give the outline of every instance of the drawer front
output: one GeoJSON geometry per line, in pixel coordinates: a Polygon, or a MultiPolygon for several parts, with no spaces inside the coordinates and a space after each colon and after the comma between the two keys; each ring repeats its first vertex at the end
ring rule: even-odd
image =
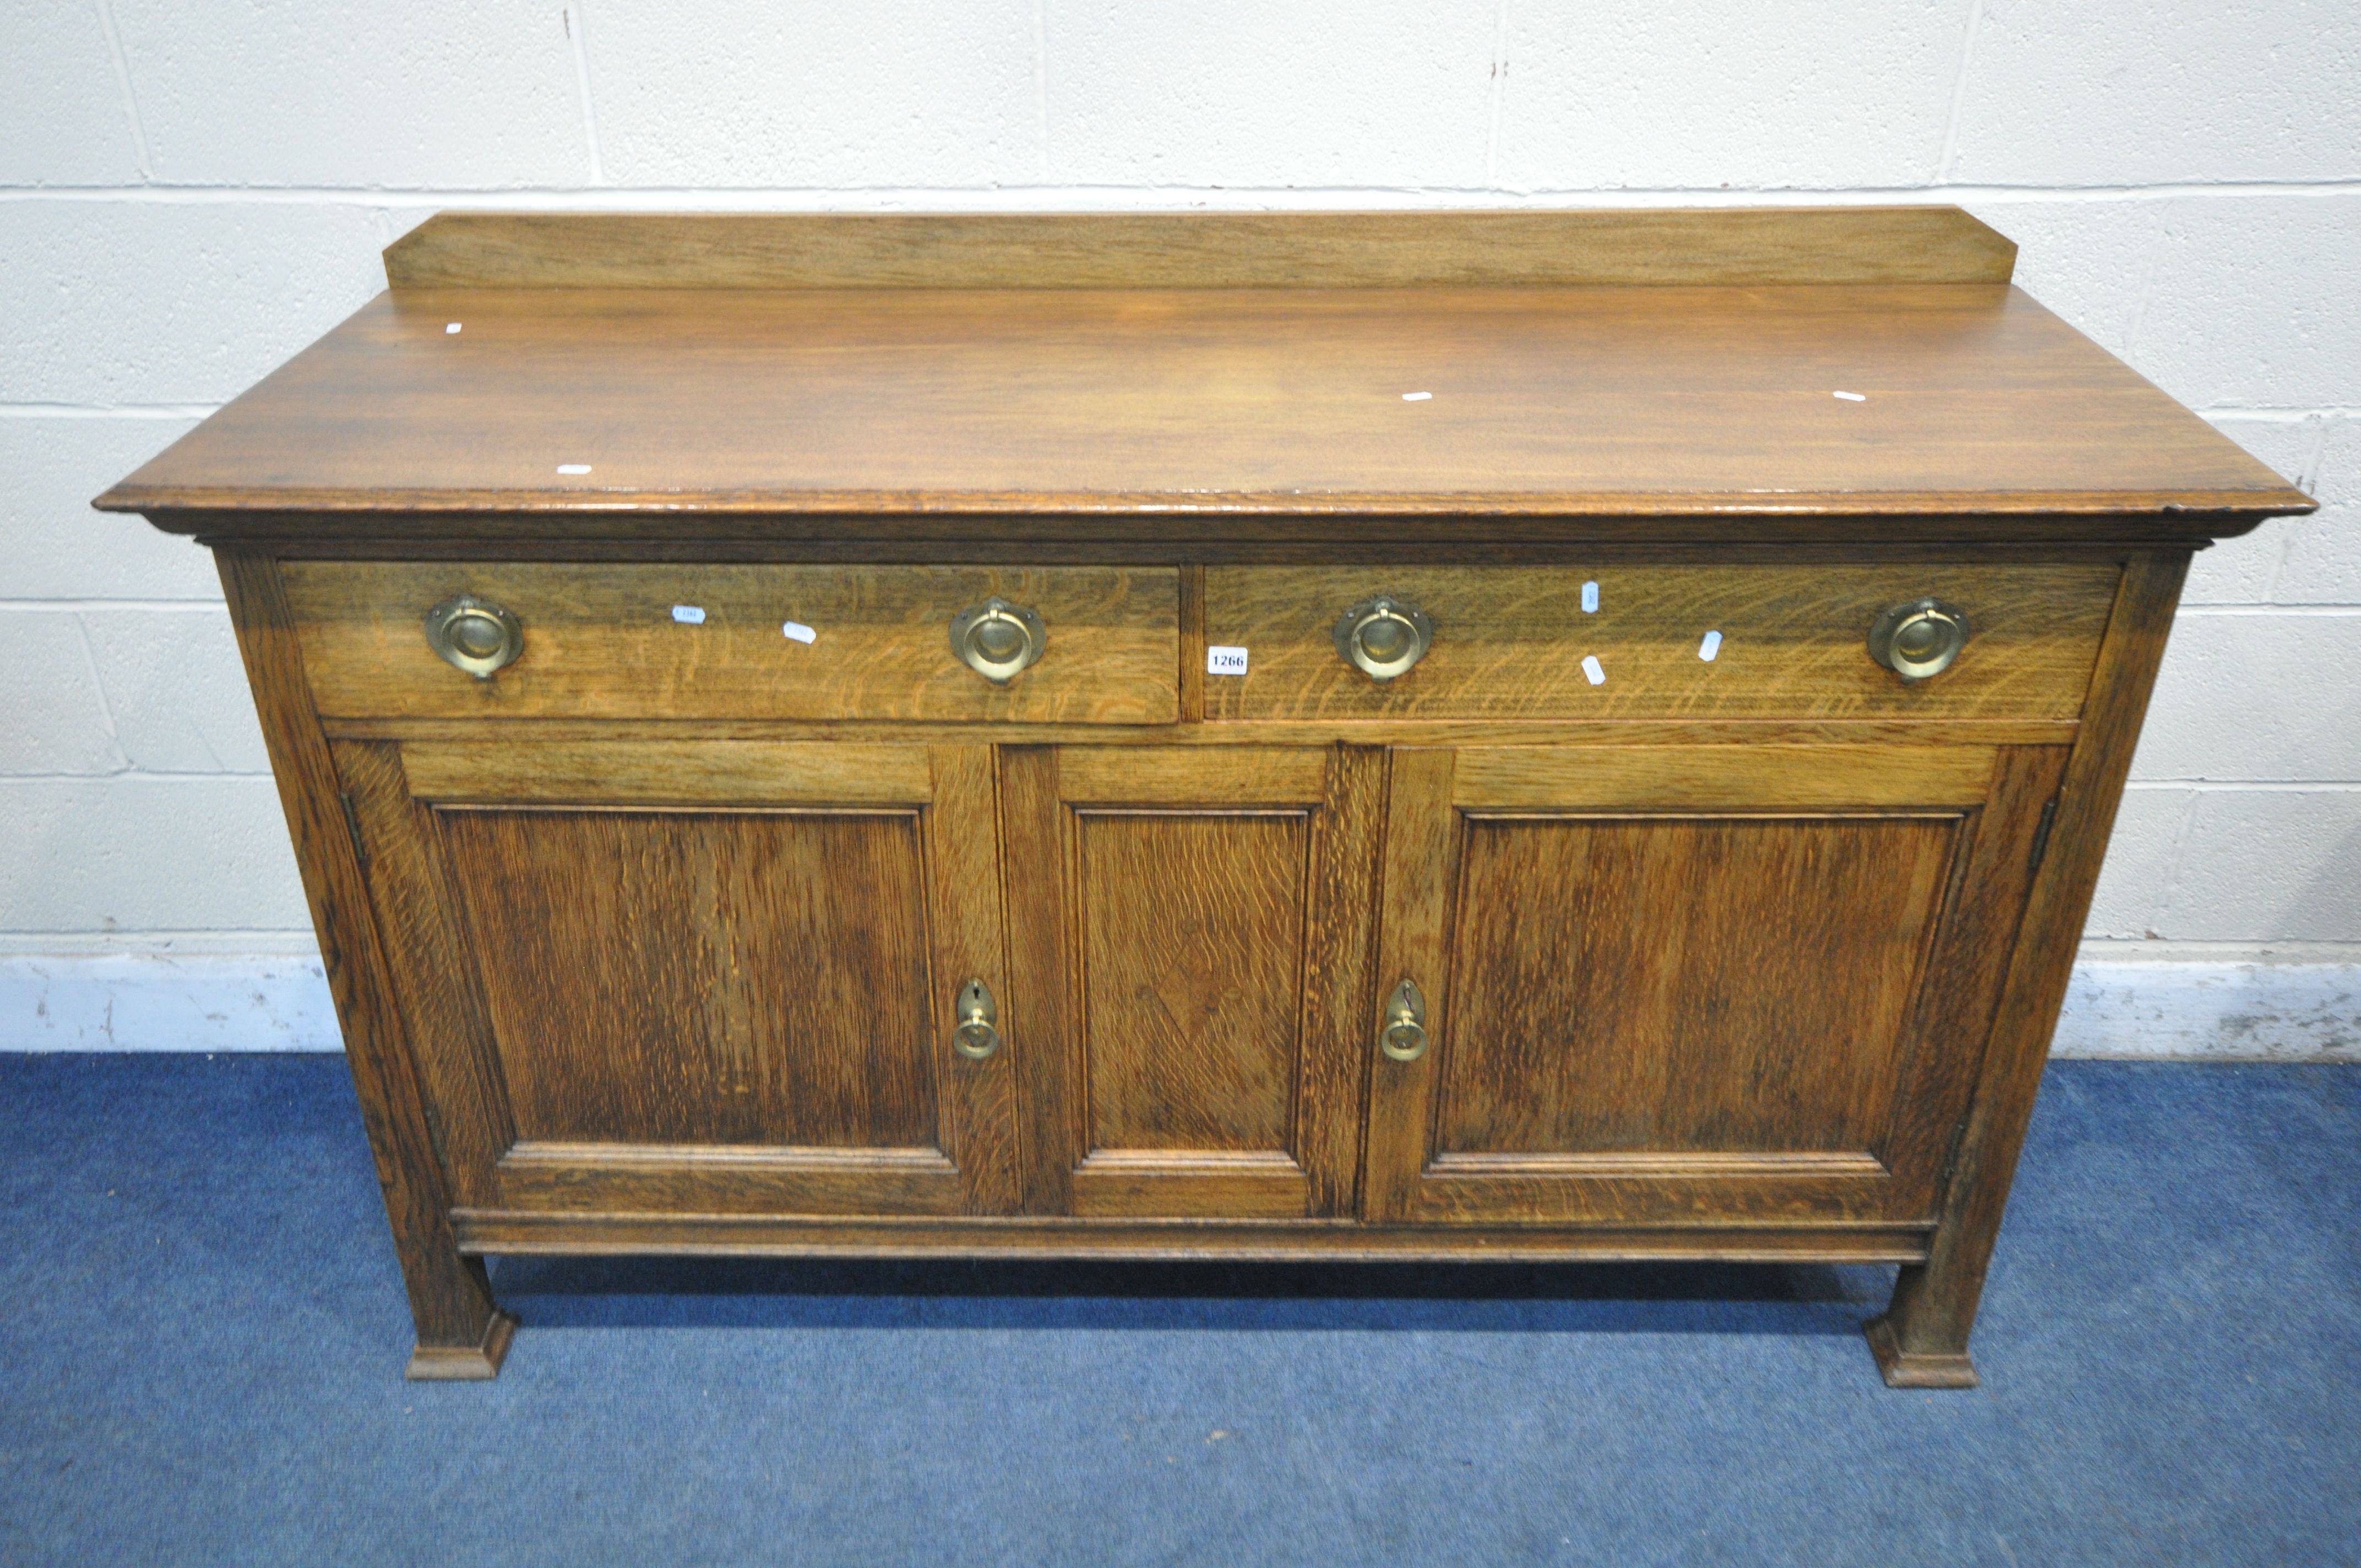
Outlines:
{"type": "Polygon", "coordinates": [[[1397,568],[1214,567],[1205,576],[1207,643],[1246,650],[1246,674],[1205,676],[1207,718],[1232,720],[1425,718],[1546,719],[1687,718],[2076,719],[2120,576],[2113,564],[2014,565],[1872,565],[1715,566],[1397,568]],[[1928,597],[1965,610],[1971,637],[1952,667],[1912,685],[1870,657],[1866,636],[1883,610],[1928,597]],[[1422,611],[1432,624],[1432,646],[1408,672],[1381,683],[1345,662],[1334,639],[1340,615],[1380,594],[1422,611]]]}
{"type": "Polygon", "coordinates": [[[1169,569],[774,565],[287,562],[283,573],[317,705],[326,717],[1001,720],[1136,724],[1173,722],[1178,715],[1178,574],[1169,569]],[[522,649],[513,663],[481,680],[446,663],[429,646],[423,620],[432,608],[463,593],[506,608],[522,626],[522,649]],[[1035,612],[1047,634],[1040,658],[1001,685],[966,666],[953,651],[950,630],[954,617],[994,596],[1035,612]]]}

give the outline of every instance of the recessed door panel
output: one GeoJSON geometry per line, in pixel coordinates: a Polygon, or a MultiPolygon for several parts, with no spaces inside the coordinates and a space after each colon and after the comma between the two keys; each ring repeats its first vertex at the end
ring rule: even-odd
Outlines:
{"type": "Polygon", "coordinates": [[[859,1147],[935,1146],[939,1130],[928,1014],[924,882],[918,815],[444,809],[439,815],[477,954],[520,1138],[530,1141],[859,1147]]]}
{"type": "Polygon", "coordinates": [[[1747,746],[1398,751],[1392,762],[1378,978],[1422,986],[1429,1006],[1425,1050],[1375,1064],[1365,1211],[1371,1218],[1474,1223],[1909,1222],[1923,1218],[1996,1000],[2010,932],[2029,885],[2040,807],[2055,792],[2062,752],[2046,748],[1747,746]]]}
{"type": "Polygon", "coordinates": [[[1435,1144],[1438,1157],[1604,1152],[1867,1150],[1882,1135],[1917,977],[1962,824],[1960,816],[1844,817],[1612,817],[1466,816],[1451,962],[1455,1004],[1440,1050],[1444,1079],[1435,1144]]]}
{"type": "Polygon", "coordinates": [[[1157,1149],[1257,1151],[1292,1157],[1292,1112],[1301,1043],[1303,942],[1311,814],[1307,811],[1260,813],[1082,812],[1076,814],[1090,1154],[1157,1149]]]}
{"type": "Polygon", "coordinates": [[[467,1206],[543,1211],[862,1213],[994,1212],[1016,1205],[1016,1101],[1005,1051],[973,1058],[954,1049],[958,994],[970,979],[1003,993],[991,760],[988,749],[703,742],[670,744],[658,766],[644,743],[486,741],[399,745],[351,742],[337,749],[393,948],[387,955],[413,1030],[423,1091],[457,1191],[467,1206]]]}

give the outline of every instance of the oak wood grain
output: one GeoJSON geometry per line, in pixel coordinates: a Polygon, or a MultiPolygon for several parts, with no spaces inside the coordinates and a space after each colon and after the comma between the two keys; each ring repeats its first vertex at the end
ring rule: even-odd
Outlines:
{"type": "Polygon", "coordinates": [[[1179,716],[1182,724],[1194,724],[1205,718],[1206,644],[1204,610],[1205,568],[1200,565],[1186,565],[1180,569],[1178,585],[1180,632],[1179,716]]]}
{"type": "Polygon", "coordinates": [[[2016,247],[1959,208],[1934,204],[1883,207],[1448,212],[836,214],[445,212],[385,249],[387,280],[398,291],[458,287],[1053,289],[1657,283],[2007,282],[2016,247]]]}
{"type": "Polygon", "coordinates": [[[1194,1217],[1223,1221],[1300,1218],[1307,1212],[1307,1174],[1290,1155],[1279,1150],[1158,1149],[1095,1150],[1082,1160],[1072,1176],[1073,1212],[1077,1216],[1121,1219],[1138,1216],[1194,1217]]]}
{"type": "Polygon", "coordinates": [[[1589,1150],[1560,1153],[1439,1152],[1427,1163],[1430,1171],[1439,1176],[1582,1176],[1639,1178],[1827,1176],[1875,1178],[1891,1174],[1873,1155],[1850,1151],[1804,1150],[1760,1151],[1703,1150],[1675,1151],[1589,1150]]]}
{"type": "Polygon", "coordinates": [[[1299,1069],[1301,989],[1311,824],[1309,813],[1140,814],[1088,811],[1075,821],[1089,1149],[1250,1150],[1294,1155],[1294,1088],[1299,1069]]]}
{"type": "Polygon", "coordinates": [[[1927,1216],[1997,994],[2007,941],[2025,902],[2034,838],[2063,749],[1799,748],[1634,748],[1630,773],[1614,778],[1620,749],[1531,748],[1395,751],[1380,979],[1400,966],[1426,990],[1433,1047],[1417,1062],[1375,1062],[1364,1207],[1373,1218],[1542,1223],[1659,1220],[1682,1213],[1927,1216]],[[1660,1163],[1777,1154],[1828,1156],[1852,1168],[1765,1170],[1759,1184],[1737,1170],[1660,1163]],[[1628,1170],[1583,1163],[1604,1155],[1642,1161],[1628,1170]]]}
{"type": "Polygon", "coordinates": [[[859,745],[875,742],[1040,745],[1079,740],[1131,751],[1169,747],[1200,751],[1261,749],[1293,751],[1341,744],[1366,746],[1527,746],[1614,748],[1667,745],[1867,746],[1956,744],[1968,747],[2071,745],[2079,721],[1988,719],[1348,720],[1275,721],[1247,725],[1093,726],[1080,737],[1072,727],[1018,723],[930,724],[911,721],[453,719],[324,718],[321,728],[334,740],[390,740],[423,745],[526,738],[552,743],[767,741],[859,745]]]}
{"type": "Polygon", "coordinates": [[[1663,812],[1732,809],[1773,813],[1839,807],[1974,806],[1986,798],[1997,752],[1994,748],[1957,745],[1784,745],[1759,743],[1752,746],[1662,745],[1641,747],[1466,747],[1460,751],[1453,784],[1453,805],[1472,811],[1620,809],[1663,812]]]}
{"type": "MultiPolygon", "coordinates": [[[[1426,1000],[1430,1040],[1448,1027],[1451,1002],[1448,920],[1461,838],[1452,806],[1456,754],[1446,748],[1397,748],[1389,753],[1375,985],[1362,1004],[1364,1036],[1374,1041],[1382,1023],[1383,997],[1405,979],[1417,985],[1426,1000]]],[[[1437,1053],[1431,1047],[1410,1062],[1391,1059],[1372,1049],[1362,1192],[1364,1216],[1373,1222],[1396,1223],[1410,1219],[1417,1204],[1421,1174],[1427,1161],[1437,1087],[1437,1053]]]]}
{"type": "Polygon", "coordinates": [[[1009,824],[1009,878],[1039,922],[1060,921],[1057,940],[1038,939],[1033,985],[1055,982],[1065,1036],[1058,1053],[1064,1114],[1029,1123],[1055,1141],[1038,1158],[1061,1166],[1073,1212],[1111,1215],[1332,1214],[1349,1212],[1357,1182],[1363,1045],[1359,1024],[1382,783],[1376,758],[1246,747],[1175,753],[1077,745],[1052,753],[1027,785],[1028,825],[1009,824]]]}
{"type": "Polygon", "coordinates": [[[2064,746],[2008,748],[2000,754],[1986,800],[1967,820],[1952,889],[1928,958],[1916,1013],[1899,1056],[1899,1070],[1892,1095],[1893,1116],[1873,1148],[1895,1174],[1890,1212],[1898,1217],[1931,1218],[1939,1213],[1947,1165],[1971,1098],[2036,869],[2035,850],[2070,753],[2064,746]]]}
{"type": "Polygon", "coordinates": [[[955,515],[1001,517],[994,539],[1190,537],[1241,517],[1293,518],[1296,536],[1368,544],[1389,537],[1386,518],[1494,518],[1711,519],[1719,538],[1784,537],[1783,520],[1850,513],[1894,519],[1876,538],[1960,538],[1963,514],[2140,516],[2156,531],[2193,526],[2186,512],[2248,519],[2311,510],[2312,500],[2021,292],[2002,285],[1029,291],[431,290],[380,298],[100,499],[100,507],[235,535],[237,517],[406,514],[548,519],[540,532],[697,537],[713,516],[815,517],[832,537],[891,538],[955,515]]]}
{"type": "Polygon", "coordinates": [[[1421,1183],[1415,1211],[1422,1221],[1434,1224],[1497,1223],[1506,1214],[1535,1225],[1591,1224],[1637,1225],[1701,1222],[1749,1224],[1839,1220],[1874,1221],[1890,1210],[1890,1183],[1884,1172],[1763,1169],[1730,1173],[1708,1168],[1673,1169],[1644,1176],[1601,1172],[1576,1167],[1563,1171],[1496,1175],[1445,1168],[1430,1173],[1421,1183]]]}
{"type": "Polygon", "coordinates": [[[1148,807],[1219,806],[1241,807],[1315,804],[1323,798],[1327,782],[1327,757],[1324,750],[1239,745],[1190,752],[1184,756],[1128,747],[1071,745],[1061,751],[1059,784],[1060,799],[1074,806],[1148,807]]]}
{"type": "Polygon", "coordinates": [[[1867,1152],[1888,1119],[1894,1061],[1960,831],[1959,818],[1917,816],[1812,819],[1493,817],[1472,815],[1466,821],[1451,956],[1453,1020],[1436,1047],[1443,1079],[1434,1153],[1867,1152]]]}
{"type": "Polygon", "coordinates": [[[1946,1173],[1939,1224],[1926,1264],[1903,1269],[1887,1311],[1870,1325],[1870,1339],[1888,1383],[1899,1387],[1972,1387],[1977,1380],[1967,1344],[2077,947],[2189,561],[2187,553],[2136,556],[2128,563],[2087,702],[2085,729],[2067,764],[2046,856],[2031,888],[1974,1092],[1946,1173]]]}
{"type": "Polygon", "coordinates": [[[953,1049],[960,991],[970,979],[982,980],[998,1002],[1009,998],[1011,987],[1005,944],[996,772],[992,748],[977,744],[938,744],[928,750],[934,801],[925,819],[932,945],[934,1057],[946,1117],[945,1140],[961,1168],[965,1212],[972,1213],[1013,1213],[1023,1206],[1017,1073],[1008,1044],[979,1061],[953,1049]]]}
{"type": "Polygon", "coordinates": [[[497,1373],[515,1322],[497,1306],[481,1261],[459,1254],[449,1217],[450,1195],[373,914],[364,869],[343,812],[340,781],[313,705],[291,613],[275,561],[225,549],[215,559],[264,735],[334,1001],[418,1336],[411,1376],[483,1378],[497,1373]]]}
{"type": "Polygon", "coordinates": [[[1367,1080],[1372,1057],[1368,1001],[1380,991],[1376,952],[1388,775],[1386,754],[1376,747],[1328,747],[1324,807],[1316,817],[1303,976],[1302,1047],[1296,1109],[1296,1146],[1310,1186],[1305,1209],[1312,1215],[1341,1215],[1357,1212],[1368,1102],[1367,1080]]]}
{"type": "Polygon", "coordinates": [[[1011,991],[1004,1004],[1004,1034],[1016,1066],[1023,1210],[1033,1216],[1068,1213],[1073,1202],[1073,1172],[1084,1151],[1077,1107],[1082,1078],[1075,1056],[1076,1017],[1069,980],[1076,938],[1071,927],[1065,813],[1059,788],[1060,750],[1049,745],[1026,745],[997,748],[1006,960],[1011,991]]]}
{"type": "Polygon", "coordinates": [[[444,809],[439,821],[475,945],[521,1138],[531,1141],[841,1146],[940,1146],[918,813],[756,815],[444,809]]]}
{"type": "Polygon", "coordinates": [[[553,740],[539,734],[496,738],[478,728],[467,740],[413,741],[399,748],[408,792],[423,800],[481,805],[883,806],[924,805],[935,797],[928,753],[919,746],[873,741],[653,740],[603,737],[588,741],[553,740]]]}
{"type": "Polygon", "coordinates": [[[507,1089],[464,917],[430,806],[412,799],[398,748],[377,742],[338,742],[331,750],[340,780],[353,801],[355,825],[368,858],[368,882],[391,989],[399,1003],[451,1201],[461,1206],[496,1201],[495,1162],[516,1140],[507,1089]]]}
{"type": "Polygon", "coordinates": [[[391,716],[891,719],[1164,723],[1177,717],[1177,583],[1172,570],[600,565],[300,563],[286,568],[307,660],[326,713],[391,716]],[[523,621],[524,647],[517,661],[483,680],[448,665],[426,643],[422,620],[429,608],[463,592],[499,603],[523,621]],[[1048,652],[1005,685],[995,685],[958,660],[948,636],[953,617],[995,595],[1036,610],[1048,625],[1048,652]],[[808,644],[784,635],[790,619],[816,631],[808,644]],[[702,611],[701,624],[675,620],[675,605],[702,611]]]}
{"type": "Polygon", "coordinates": [[[1855,560],[1949,558],[1980,552],[1997,561],[2109,557],[2159,550],[2193,549],[2248,533],[2268,518],[2311,510],[2182,505],[2130,510],[2100,496],[1995,507],[1967,491],[1900,510],[1836,497],[1795,511],[1752,502],[1675,511],[1641,504],[1611,511],[1553,510],[1523,506],[1379,512],[1307,496],[1290,511],[1167,497],[1140,510],[1100,504],[1088,510],[697,510],[692,530],[681,515],[653,509],[554,507],[512,510],[395,505],[326,512],[292,506],[103,508],[142,511],[159,531],[295,561],[401,559],[747,564],[853,564],[989,566],[1233,565],[1361,565],[1589,564],[1608,551],[1627,561],[1733,563],[1839,552],[1855,560]]]}
{"type": "Polygon", "coordinates": [[[818,1214],[952,1214],[961,1212],[960,1172],[942,1150],[934,1146],[784,1147],[525,1141],[510,1149],[499,1162],[498,1176],[503,1204],[515,1209],[588,1212],[633,1209],[711,1213],[818,1214]]]}
{"type": "Polygon", "coordinates": [[[1462,1263],[1689,1259],[1760,1262],[1911,1263],[1927,1255],[1924,1229],[1873,1222],[1763,1220],[1741,1225],[1675,1222],[1654,1226],[1390,1226],[1319,1220],[1219,1222],[1203,1219],[794,1217],[721,1216],[640,1212],[580,1214],[468,1210],[453,1216],[464,1247],[474,1253],[928,1257],[1127,1258],[1168,1261],[1418,1260],[1462,1263]]]}
{"type": "Polygon", "coordinates": [[[1243,677],[1207,677],[1207,717],[1215,719],[1413,718],[2008,718],[2070,721],[2078,714],[2120,572],[2113,563],[2034,565],[1828,563],[1806,565],[1492,567],[1210,567],[1206,576],[1207,640],[1250,647],[1250,670],[1243,677]],[[1881,611],[1929,596],[1965,609],[1972,635],[1958,663],[1936,677],[1911,685],[1870,657],[1865,636],[1881,611]],[[1375,682],[1338,656],[1332,631],[1344,609],[1380,592],[1419,607],[1434,623],[1433,649],[1404,676],[1375,682]],[[1721,634],[1712,661],[1699,657],[1707,631],[1721,634]],[[1597,585],[1597,611],[1584,612],[1586,584],[1597,585]],[[1598,660],[1604,684],[1590,682],[1584,658],[1598,660]]]}

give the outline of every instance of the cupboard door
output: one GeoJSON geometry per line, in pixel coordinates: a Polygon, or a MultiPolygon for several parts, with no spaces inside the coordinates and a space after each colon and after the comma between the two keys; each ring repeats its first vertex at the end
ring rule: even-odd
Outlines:
{"type": "Polygon", "coordinates": [[[1002,992],[992,765],[987,747],[730,742],[526,742],[486,740],[446,743],[342,743],[336,749],[434,1127],[459,1205],[529,1211],[926,1214],[1009,1211],[1016,1201],[1015,1113],[1005,1051],[974,1060],[954,1048],[956,995],[971,978],[1002,992]]]}
{"type": "Polygon", "coordinates": [[[1406,1060],[1381,1054],[1374,1067],[1366,1212],[1375,1220],[1490,1223],[1915,1223],[1933,1218],[1938,1179],[1971,1084],[2034,868],[2042,816],[2061,778],[2063,748],[1749,746],[1409,749],[1393,753],[1378,982],[1387,992],[1406,979],[1424,992],[1426,1048],[1406,1060]]]}
{"type": "Polygon", "coordinates": [[[1083,1215],[1265,1219],[1350,1214],[1355,1203],[1366,1055],[1360,1039],[1383,788],[1383,754],[1369,749],[1009,748],[1002,754],[1012,969],[1026,1010],[1016,1022],[1026,1071],[1027,1208],[1083,1215]]]}

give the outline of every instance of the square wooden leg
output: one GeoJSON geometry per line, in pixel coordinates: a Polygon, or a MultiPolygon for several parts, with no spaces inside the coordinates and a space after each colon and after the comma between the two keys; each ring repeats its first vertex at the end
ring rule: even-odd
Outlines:
{"type": "MultiPolygon", "coordinates": [[[[1886,1386],[1897,1388],[1973,1388],[1981,1382],[1969,1354],[1962,1336],[1959,1344],[1914,1345],[1908,1341],[1909,1319],[1903,1286],[1898,1282],[1895,1296],[1902,1316],[1894,1308],[1865,1324],[1864,1332],[1886,1386]]],[[[1923,1274],[1923,1269],[1905,1268],[1904,1275],[1923,1274]]]]}
{"type": "Polygon", "coordinates": [[[420,1342],[415,1347],[404,1376],[412,1380],[450,1381],[489,1380],[498,1375],[519,1323],[512,1314],[495,1309],[490,1314],[481,1342],[473,1345],[440,1345],[420,1342]]]}

